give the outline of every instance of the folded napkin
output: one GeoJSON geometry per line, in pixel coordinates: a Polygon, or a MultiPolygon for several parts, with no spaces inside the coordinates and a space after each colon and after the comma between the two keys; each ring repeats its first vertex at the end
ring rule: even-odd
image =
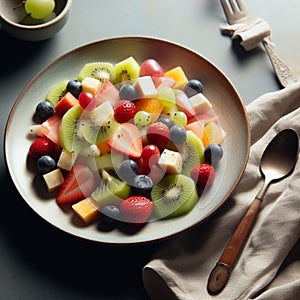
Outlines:
{"type": "Polygon", "coordinates": [[[230,35],[232,39],[241,38],[240,44],[244,47],[244,49],[248,51],[258,46],[264,39],[270,43],[270,39],[271,31],[269,24],[265,21],[261,19],[257,19],[249,23],[242,23],[230,25],[228,24],[221,24],[220,28],[222,33],[230,35]]]}
{"type": "Polygon", "coordinates": [[[300,295],[300,162],[299,158],[293,173],[281,181],[271,184],[262,202],[261,207],[248,239],[224,289],[219,295],[211,296],[207,291],[207,283],[209,275],[221,255],[233,232],[240,220],[262,185],[262,179],[259,170],[259,164],[263,151],[270,140],[280,131],[287,128],[293,128],[300,138],[300,83],[295,83],[281,90],[268,93],[259,97],[246,107],[249,116],[251,132],[251,144],[249,160],[242,178],[234,192],[221,208],[210,218],[195,228],[168,240],[164,241],[151,260],[144,266],[142,275],[144,286],[151,299],[173,299],[190,300],[225,299],[233,300],[237,299],[276,300],[298,300],[300,295]]]}

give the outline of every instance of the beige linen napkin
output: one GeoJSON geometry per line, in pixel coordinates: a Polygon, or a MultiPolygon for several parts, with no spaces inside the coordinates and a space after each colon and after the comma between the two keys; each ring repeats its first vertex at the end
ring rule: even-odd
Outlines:
{"type": "Polygon", "coordinates": [[[251,132],[251,146],[249,160],[244,174],[235,191],[216,214],[194,229],[164,241],[155,255],[144,267],[142,276],[145,288],[151,299],[158,299],[162,300],[173,299],[189,300],[224,299],[289,300],[300,299],[300,159],[291,175],[281,181],[271,184],[262,203],[259,214],[255,222],[249,237],[225,288],[219,295],[212,296],[207,293],[207,281],[210,273],[223,251],[233,232],[244,213],[262,185],[262,181],[259,170],[259,161],[264,150],[269,141],[280,131],[287,128],[293,128],[300,138],[300,83],[296,83],[281,90],[268,93],[260,97],[247,106],[249,116],[251,132]]]}
{"type": "Polygon", "coordinates": [[[226,23],[225,24],[221,24],[220,28],[222,33],[231,36],[232,40],[239,37],[241,40],[240,44],[248,51],[255,48],[265,39],[270,42],[268,38],[269,38],[271,34],[271,30],[269,24],[265,21],[261,19],[257,19],[249,23],[242,23],[234,24],[230,25],[226,23]]]}

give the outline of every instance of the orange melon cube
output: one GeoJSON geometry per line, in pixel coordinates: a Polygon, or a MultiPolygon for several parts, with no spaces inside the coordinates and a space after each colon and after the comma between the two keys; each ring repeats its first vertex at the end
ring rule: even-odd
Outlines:
{"type": "Polygon", "coordinates": [[[202,140],[205,148],[206,147],[211,143],[222,144],[224,140],[226,137],[226,133],[222,128],[222,127],[214,122],[209,122],[204,128],[203,136],[202,140]]]}
{"type": "Polygon", "coordinates": [[[186,130],[190,130],[194,132],[195,134],[196,135],[202,140],[204,133],[204,126],[205,126],[203,121],[195,121],[190,123],[189,123],[185,126],[186,130]]]}
{"type": "Polygon", "coordinates": [[[183,70],[182,67],[178,66],[176,67],[171,69],[164,73],[165,78],[166,77],[170,77],[174,79],[175,81],[174,88],[185,85],[188,81],[188,79],[183,70]]]}
{"type": "Polygon", "coordinates": [[[65,112],[74,106],[79,104],[79,103],[78,99],[73,96],[70,92],[67,92],[56,105],[55,108],[56,113],[60,115],[66,114],[65,113],[65,112]]]}
{"type": "Polygon", "coordinates": [[[145,99],[140,99],[134,102],[138,111],[145,111],[151,114],[151,122],[155,122],[161,113],[164,107],[163,103],[158,99],[154,98],[143,98],[145,99]]]}
{"type": "Polygon", "coordinates": [[[90,224],[91,223],[97,219],[100,213],[97,206],[94,203],[92,199],[88,197],[72,205],[72,208],[77,216],[86,224],[90,224]]]}
{"type": "Polygon", "coordinates": [[[97,146],[100,152],[100,155],[103,155],[111,152],[111,148],[108,145],[106,141],[107,140],[100,142],[97,144],[97,146]]]}

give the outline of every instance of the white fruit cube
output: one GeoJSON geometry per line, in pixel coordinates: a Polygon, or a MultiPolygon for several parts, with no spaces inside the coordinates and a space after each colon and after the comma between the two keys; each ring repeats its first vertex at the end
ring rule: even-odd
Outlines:
{"type": "Polygon", "coordinates": [[[61,186],[64,181],[64,178],[60,169],[56,169],[52,171],[43,175],[44,180],[47,186],[49,192],[53,191],[57,189],[61,186]]]}
{"type": "Polygon", "coordinates": [[[57,166],[61,169],[68,171],[70,171],[77,157],[77,155],[72,154],[68,152],[63,149],[60,155],[59,159],[57,163],[57,166]]]}
{"type": "Polygon", "coordinates": [[[152,76],[144,76],[136,79],[135,86],[136,89],[140,98],[147,98],[156,97],[157,95],[157,90],[155,86],[151,77],[152,76]]]}
{"type": "Polygon", "coordinates": [[[93,94],[95,96],[100,89],[102,85],[102,84],[98,79],[91,77],[87,77],[83,79],[82,84],[82,91],[89,92],[93,94]]]}
{"type": "Polygon", "coordinates": [[[181,154],[178,152],[167,149],[165,149],[162,153],[159,159],[158,164],[159,164],[161,168],[165,169],[168,174],[180,174],[182,170],[182,166],[183,162],[181,154]]]}
{"type": "Polygon", "coordinates": [[[200,114],[208,112],[212,107],[212,105],[208,99],[201,93],[199,93],[189,98],[191,104],[196,114],[200,114]]]}

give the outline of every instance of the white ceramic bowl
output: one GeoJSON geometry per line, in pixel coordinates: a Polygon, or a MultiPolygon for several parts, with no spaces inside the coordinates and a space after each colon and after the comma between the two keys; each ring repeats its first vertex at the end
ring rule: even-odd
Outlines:
{"type": "Polygon", "coordinates": [[[0,21],[2,29],[4,30],[12,36],[18,39],[29,41],[39,41],[48,39],[52,37],[57,33],[63,28],[67,21],[70,9],[72,4],[72,0],[56,0],[56,5],[55,9],[56,17],[49,21],[45,23],[36,25],[24,25],[20,23],[24,16],[25,13],[23,8],[14,9],[22,0],[0,0],[0,21]]]}
{"type": "Polygon", "coordinates": [[[64,231],[79,237],[103,243],[124,244],[142,243],[161,239],[172,236],[193,227],[209,217],[225,202],[240,180],[247,162],[249,150],[250,138],[248,121],[245,109],[237,91],[226,76],[212,63],[199,54],[180,45],[164,40],[148,37],[123,37],[104,40],[83,46],[63,55],[44,69],[31,81],[18,98],[13,107],[8,119],[5,136],[5,157],[9,172],[16,187],[29,206],[37,213],[51,224],[64,231]],[[33,123],[32,116],[36,106],[43,99],[51,87],[65,79],[72,79],[77,77],[79,71],[85,63],[97,61],[108,61],[115,63],[132,55],[139,63],[150,57],[154,58],[167,70],[178,65],[182,66],[189,78],[200,78],[205,86],[205,94],[212,103],[215,111],[219,116],[221,125],[228,134],[224,146],[224,155],[218,166],[216,178],[212,187],[202,196],[194,209],[184,216],[167,220],[160,220],[148,223],[143,229],[134,234],[125,234],[117,229],[111,232],[100,232],[96,227],[96,223],[86,227],[78,219],[71,210],[62,210],[55,201],[55,194],[48,193],[43,182],[38,180],[36,174],[27,164],[27,154],[32,141],[27,135],[28,130],[33,123]]]}

